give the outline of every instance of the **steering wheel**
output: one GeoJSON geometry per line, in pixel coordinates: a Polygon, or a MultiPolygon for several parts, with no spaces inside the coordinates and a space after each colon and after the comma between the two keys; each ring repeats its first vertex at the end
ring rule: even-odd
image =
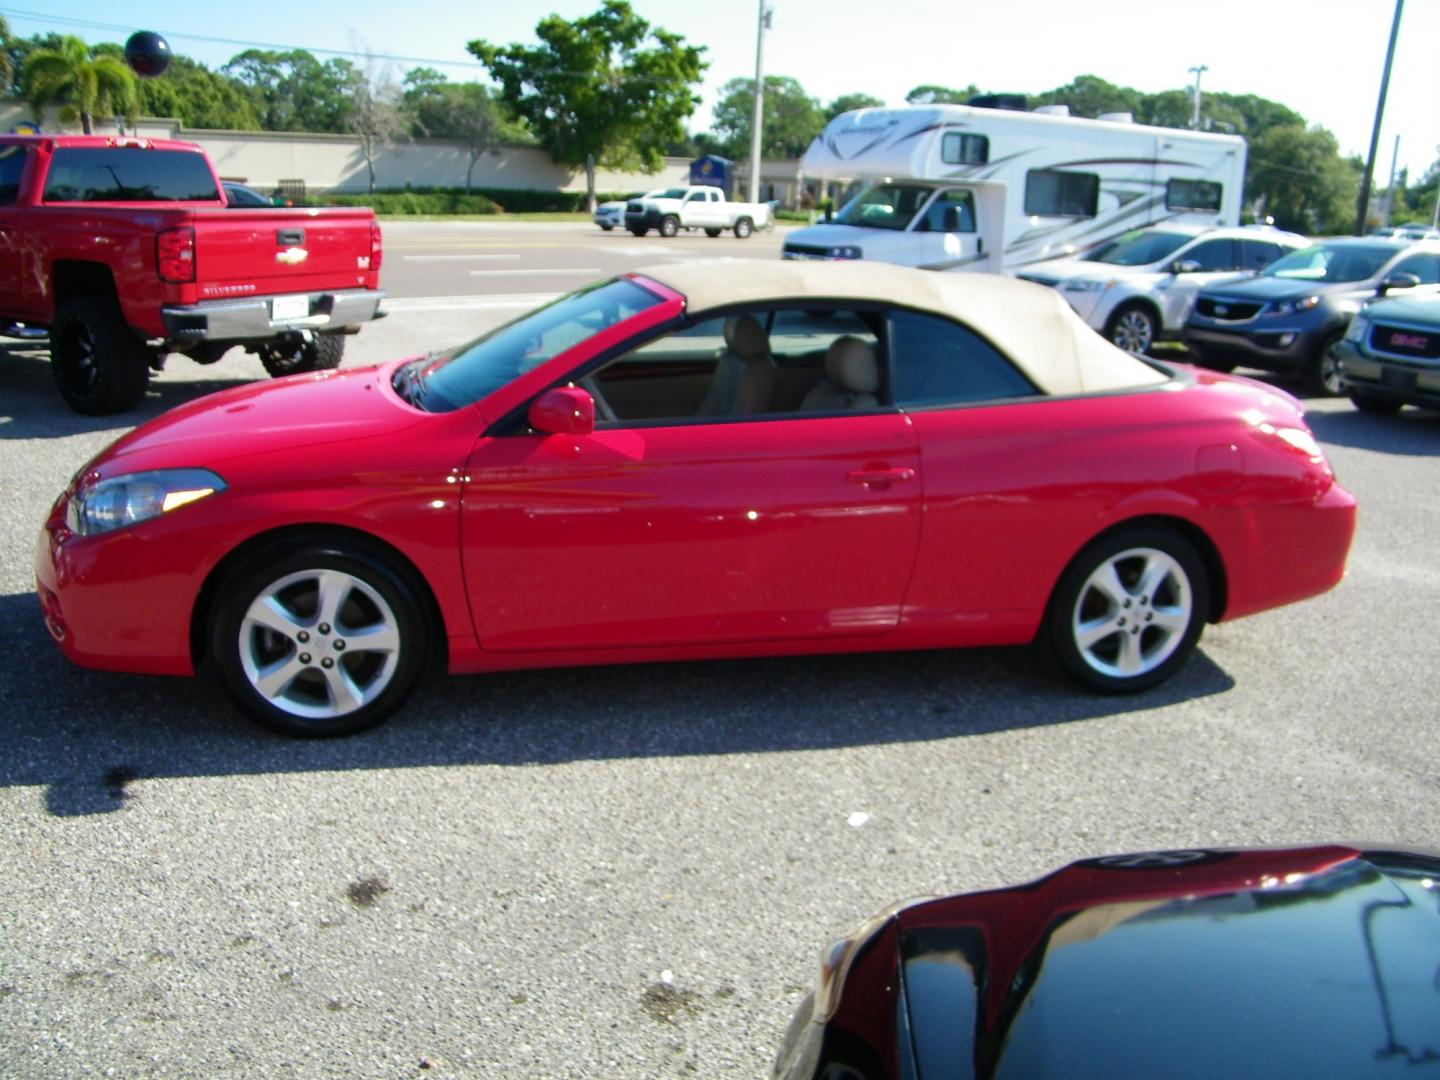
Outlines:
{"type": "Polygon", "coordinates": [[[576,381],[577,385],[590,394],[595,406],[597,418],[605,422],[616,422],[618,418],[599,390],[598,385],[593,375],[588,375],[576,381]]]}

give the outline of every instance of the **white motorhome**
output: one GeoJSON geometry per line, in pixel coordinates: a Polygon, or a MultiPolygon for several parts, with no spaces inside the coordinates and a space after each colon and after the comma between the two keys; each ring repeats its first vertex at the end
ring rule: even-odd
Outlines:
{"type": "Polygon", "coordinates": [[[1238,224],[1247,147],[1241,137],[1138,125],[1126,114],[1109,114],[1096,120],[1071,117],[1063,106],[1026,111],[957,105],[854,110],[832,120],[802,158],[805,175],[832,181],[865,181],[865,187],[830,221],[791,232],[784,245],[783,258],[872,259],[931,269],[1002,272],[1081,251],[1131,229],[1159,222],[1222,226],[1238,224]]]}

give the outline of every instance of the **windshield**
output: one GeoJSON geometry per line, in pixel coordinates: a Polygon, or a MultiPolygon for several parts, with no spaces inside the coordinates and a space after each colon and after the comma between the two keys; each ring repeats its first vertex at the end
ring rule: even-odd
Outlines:
{"type": "Polygon", "coordinates": [[[1147,265],[1164,259],[1193,238],[1192,234],[1138,230],[1132,230],[1100,246],[1093,251],[1083,256],[1083,260],[1119,266],[1134,266],[1147,265]]]}
{"type": "Polygon", "coordinates": [[[1358,282],[1374,277],[1382,266],[1395,255],[1398,249],[1391,246],[1374,246],[1318,244],[1285,255],[1263,269],[1260,275],[1316,282],[1358,282]]]}
{"type": "Polygon", "coordinates": [[[473,403],[582,341],[661,302],[657,296],[626,278],[599,283],[560,298],[462,346],[403,365],[394,376],[393,385],[402,398],[429,412],[448,412],[473,403]]]}
{"type": "Polygon", "coordinates": [[[839,224],[899,231],[905,230],[934,189],[924,186],[884,183],[869,187],[845,206],[834,219],[839,224]]]}

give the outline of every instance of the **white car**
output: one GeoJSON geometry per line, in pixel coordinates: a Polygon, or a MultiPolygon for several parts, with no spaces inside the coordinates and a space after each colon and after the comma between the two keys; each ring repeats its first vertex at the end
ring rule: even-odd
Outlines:
{"type": "Polygon", "coordinates": [[[667,189],[661,188],[647,192],[628,195],[619,200],[607,201],[599,204],[593,214],[593,220],[601,229],[608,232],[619,226],[623,226],[626,206],[630,200],[643,199],[662,196],[667,189]]]}
{"type": "Polygon", "coordinates": [[[1306,237],[1265,226],[1223,228],[1177,225],[1157,225],[1127,233],[1078,257],[1046,261],[1023,270],[1016,276],[1056,288],[1087,323],[1122,349],[1143,354],[1158,340],[1177,339],[1200,288],[1256,271],[1289,251],[1310,245],[1306,237]]]}

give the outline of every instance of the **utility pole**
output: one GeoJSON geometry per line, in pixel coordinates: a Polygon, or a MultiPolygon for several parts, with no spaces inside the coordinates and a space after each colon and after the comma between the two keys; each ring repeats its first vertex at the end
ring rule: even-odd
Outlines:
{"type": "Polygon", "coordinates": [[[765,31],[770,28],[774,8],[767,7],[767,0],[759,0],[757,34],[755,87],[750,160],[750,183],[749,202],[759,202],[761,161],[763,105],[764,87],[763,76],[763,47],[765,31]]]}
{"type": "Polygon", "coordinates": [[[1371,187],[1392,64],[1403,8],[1404,0],[1396,0],[1396,4],[1383,72],[1369,152],[1358,198],[1357,212],[1354,235],[1359,236],[1364,234],[1371,187]]]}
{"type": "Polygon", "coordinates": [[[1201,77],[1208,69],[1208,65],[1191,66],[1187,71],[1195,76],[1193,94],[1192,130],[1200,129],[1201,111],[1201,77]]]}
{"type": "Polygon", "coordinates": [[[1396,192],[1396,178],[1400,141],[1400,136],[1396,134],[1388,187],[1388,192],[1382,226],[1390,226],[1394,209],[1396,192]]]}

